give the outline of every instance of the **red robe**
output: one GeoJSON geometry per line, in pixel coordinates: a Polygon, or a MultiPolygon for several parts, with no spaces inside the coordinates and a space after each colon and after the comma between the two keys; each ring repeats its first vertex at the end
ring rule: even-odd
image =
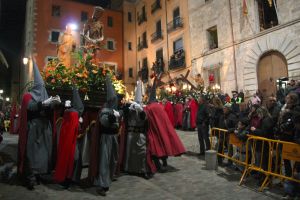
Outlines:
{"type": "Polygon", "coordinates": [[[148,131],[147,136],[148,143],[147,148],[147,162],[153,172],[153,167],[152,167],[149,159],[152,156],[160,157],[171,156],[178,156],[182,154],[186,151],[183,145],[174,128],[171,124],[167,116],[167,114],[164,110],[163,106],[157,103],[152,103],[143,108],[146,113],[149,123],[148,131]]]}
{"type": "Polygon", "coordinates": [[[177,103],[175,106],[175,115],[174,113],[175,119],[175,126],[182,126],[183,116],[183,112],[184,108],[182,103],[177,103]]]}
{"type": "Polygon", "coordinates": [[[173,107],[170,101],[167,101],[165,105],[164,104],[164,109],[166,112],[171,123],[174,128],[175,126],[174,112],[173,107]]]}
{"type": "Polygon", "coordinates": [[[195,129],[196,127],[196,119],[197,115],[198,105],[194,99],[193,99],[189,101],[190,115],[190,125],[192,129],[195,129]]]}
{"type": "Polygon", "coordinates": [[[20,176],[23,172],[23,169],[24,165],[26,148],[28,135],[27,124],[27,111],[28,103],[31,101],[32,97],[30,93],[25,93],[23,96],[22,101],[20,114],[20,118],[18,128],[19,135],[18,148],[18,173],[20,176]]]}
{"type": "Polygon", "coordinates": [[[54,180],[57,182],[62,182],[67,178],[72,178],[73,173],[74,161],[75,147],[76,149],[76,142],[79,129],[79,117],[77,112],[73,111],[68,111],[68,110],[64,112],[63,120],[60,132],[58,148],[57,159],[54,176],[54,180]]]}

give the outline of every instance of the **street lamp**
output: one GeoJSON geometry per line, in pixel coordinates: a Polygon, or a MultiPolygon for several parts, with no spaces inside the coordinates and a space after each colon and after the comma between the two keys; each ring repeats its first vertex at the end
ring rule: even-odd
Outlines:
{"type": "Polygon", "coordinates": [[[1,89],[0,91],[0,95],[3,94],[4,91],[1,89]]]}
{"type": "Polygon", "coordinates": [[[10,100],[10,98],[8,97],[6,97],[6,101],[9,102],[10,100]]]}
{"type": "Polygon", "coordinates": [[[26,57],[24,57],[23,60],[23,64],[26,65],[28,64],[29,59],[26,57]]]}

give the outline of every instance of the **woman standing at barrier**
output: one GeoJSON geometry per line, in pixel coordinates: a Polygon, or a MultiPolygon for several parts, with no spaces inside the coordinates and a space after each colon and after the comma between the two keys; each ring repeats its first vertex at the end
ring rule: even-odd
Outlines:
{"type": "MultiPolygon", "coordinates": [[[[259,127],[257,127],[251,126],[250,131],[251,129],[251,134],[262,137],[269,138],[269,139],[273,138],[273,131],[274,123],[270,114],[266,108],[265,107],[261,107],[257,109],[257,112],[258,116],[261,120],[261,123],[259,127]]],[[[259,141],[256,142],[255,157],[255,162],[256,166],[260,167],[264,170],[268,170],[269,147],[268,143],[259,141]]],[[[263,181],[265,177],[264,177],[263,173],[260,177],[259,175],[260,181],[263,181]]]]}

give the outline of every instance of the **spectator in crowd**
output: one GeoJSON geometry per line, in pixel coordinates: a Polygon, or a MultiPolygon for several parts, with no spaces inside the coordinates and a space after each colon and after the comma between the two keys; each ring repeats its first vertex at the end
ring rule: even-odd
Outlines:
{"type": "Polygon", "coordinates": [[[254,96],[251,98],[252,105],[256,105],[254,104],[260,105],[261,104],[261,100],[257,94],[256,93],[252,95],[254,96]]]}
{"type": "MultiPolygon", "coordinates": [[[[223,114],[219,119],[219,123],[218,121],[219,128],[228,130],[236,127],[237,119],[236,115],[233,113],[231,105],[227,103],[227,104],[224,105],[223,110],[223,114]]],[[[228,147],[228,155],[231,156],[233,155],[233,150],[231,145],[228,145],[228,140],[229,138],[223,138],[225,137],[221,135],[218,139],[219,139],[218,144],[218,153],[221,153],[223,149],[223,144],[224,139],[226,140],[225,145],[229,146],[228,147]]],[[[223,164],[223,158],[219,156],[218,159],[218,164],[221,165],[223,164]]],[[[231,165],[232,163],[232,161],[228,161],[228,164],[231,165]]]]}
{"type": "Polygon", "coordinates": [[[199,103],[198,109],[196,123],[197,123],[198,137],[199,142],[200,146],[200,155],[205,155],[205,150],[206,150],[210,149],[209,132],[209,111],[208,106],[206,100],[204,96],[200,96],[198,99],[198,105],[199,103]]]}
{"type": "Polygon", "coordinates": [[[280,104],[278,104],[275,97],[268,97],[268,99],[266,103],[266,108],[267,106],[268,111],[270,114],[275,125],[276,124],[277,124],[278,119],[281,108],[280,104]]]}
{"type": "Polygon", "coordinates": [[[238,95],[238,96],[241,100],[241,102],[244,102],[244,93],[242,89],[241,89],[238,95]]]}

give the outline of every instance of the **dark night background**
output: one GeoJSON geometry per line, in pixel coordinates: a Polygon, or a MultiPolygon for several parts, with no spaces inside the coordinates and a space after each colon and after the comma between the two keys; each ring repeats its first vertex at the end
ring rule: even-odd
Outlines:
{"type": "MultiPolygon", "coordinates": [[[[11,78],[14,71],[13,69],[17,69],[23,66],[22,60],[23,56],[23,43],[24,29],[26,10],[26,0],[0,0],[0,49],[3,53],[10,67],[8,69],[1,64],[0,65],[0,89],[4,89],[5,93],[4,95],[8,96],[10,92],[11,78]]],[[[71,0],[75,1],[104,7],[109,8],[111,4],[111,0],[71,0]]]]}

